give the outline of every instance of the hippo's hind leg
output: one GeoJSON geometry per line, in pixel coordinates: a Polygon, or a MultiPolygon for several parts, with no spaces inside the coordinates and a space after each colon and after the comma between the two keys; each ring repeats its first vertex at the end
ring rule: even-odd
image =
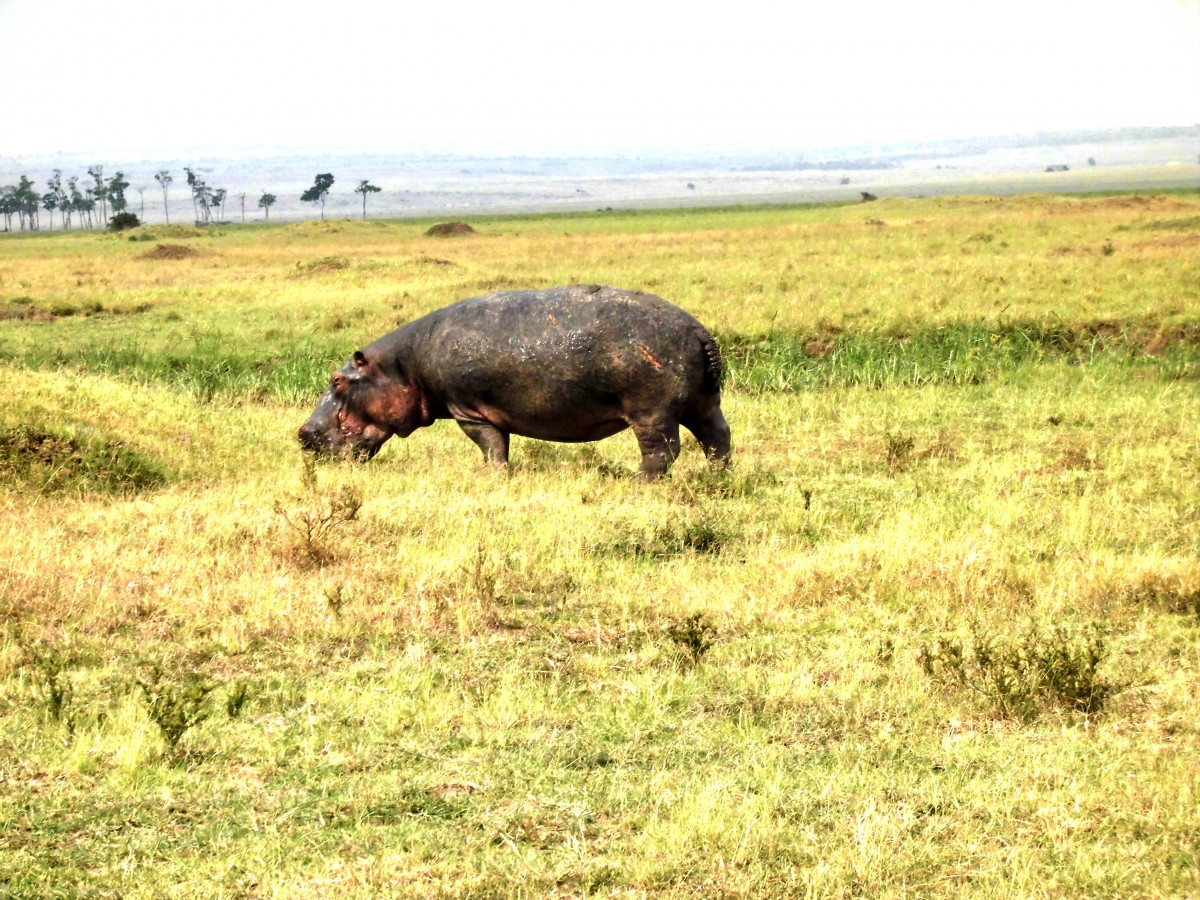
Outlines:
{"type": "Polygon", "coordinates": [[[509,434],[488,423],[474,420],[460,420],[456,422],[467,436],[483,451],[485,462],[502,466],[506,466],[508,462],[510,438],[509,434]]]}
{"type": "Polygon", "coordinates": [[[731,434],[730,429],[719,407],[718,407],[701,416],[683,418],[682,424],[696,437],[708,459],[717,462],[728,464],[731,453],[731,434]]]}
{"type": "Polygon", "coordinates": [[[665,474],[679,454],[680,444],[679,423],[671,420],[646,423],[631,423],[631,427],[636,436],[642,457],[639,473],[643,478],[656,478],[665,474]]]}

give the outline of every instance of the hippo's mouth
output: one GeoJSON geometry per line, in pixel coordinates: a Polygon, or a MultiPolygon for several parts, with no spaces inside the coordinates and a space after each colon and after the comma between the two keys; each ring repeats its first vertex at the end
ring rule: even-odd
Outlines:
{"type": "Polygon", "coordinates": [[[338,432],[332,434],[313,428],[302,426],[298,433],[298,439],[304,449],[318,456],[341,456],[360,461],[372,459],[391,435],[378,429],[370,428],[361,434],[349,435],[338,432]]]}

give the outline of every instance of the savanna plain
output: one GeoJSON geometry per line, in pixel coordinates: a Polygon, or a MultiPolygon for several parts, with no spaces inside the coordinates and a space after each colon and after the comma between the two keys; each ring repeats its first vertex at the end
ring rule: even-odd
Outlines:
{"type": "Polygon", "coordinates": [[[431,221],[335,221],[202,229],[174,226],[0,237],[0,896],[1185,897],[1200,892],[1200,191],[1159,194],[881,200],[866,204],[473,218],[474,235],[426,237],[431,221]],[[712,470],[689,437],[669,478],[643,483],[629,433],[587,446],[515,440],[509,472],[486,468],[476,447],[447,421],[390,443],[371,463],[305,461],[294,432],[350,352],[428,310],[487,291],[579,282],[651,290],[693,312],[721,341],[728,367],[724,407],[734,433],[734,466],[712,470]]]}

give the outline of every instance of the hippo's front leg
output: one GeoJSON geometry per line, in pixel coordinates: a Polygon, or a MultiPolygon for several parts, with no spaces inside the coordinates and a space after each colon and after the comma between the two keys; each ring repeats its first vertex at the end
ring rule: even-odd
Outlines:
{"type": "Polygon", "coordinates": [[[506,466],[508,462],[510,438],[509,434],[486,422],[476,420],[456,419],[457,423],[464,432],[483,452],[486,462],[502,466],[506,466]]]}

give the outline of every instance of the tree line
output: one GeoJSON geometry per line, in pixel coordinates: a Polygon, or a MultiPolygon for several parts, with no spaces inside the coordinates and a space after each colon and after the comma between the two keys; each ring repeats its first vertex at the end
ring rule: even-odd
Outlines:
{"type": "MultiPolygon", "coordinates": [[[[97,165],[86,169],[92,181],[83,181],[80,176],[69,176],[64,181],[62,169],[54,169],[42,192],[37,191],[35,182],[22,174],[18,184],[0,187],[0,215],[4,216],[4,231],[38,231],[45,224],[51,231],[54,227],[54,214],[58,212],[60,229],[110,227],[119,215],[123,224],[139,224],[137,217],[130,213],[126,190],[131,186],[121,170],[106,178],[103,166],[97,165]]],[[[225,188],[210,187],[191,167],[184,167],[196,225],[208,225],[223,221],[228,192],[225,188]]],[[[301,200],[318,206],[323,221],[325,203],[335,180],[331,173],[321,173],[316,176],[313,185],[300,195],[301,200]]],[[[156,172],[154,178],[162,191],[164,218],[169,225],[169,188],[175,179],[168,169],[156,172]]],[[[362,217],[366,218],[368,195],[382,190],[364,178],[353,191],[362,195],[362,217]]],[[[275,193],[263,192],[256,203],[268,221],[270,208],[278,201],[275,193]]],[[[244,222],[246,194],[241,194],[242,218],[244,222]]],[[[144,217],[144,189],[139,188],[142,198],[142,212],[144,217]]]]}

